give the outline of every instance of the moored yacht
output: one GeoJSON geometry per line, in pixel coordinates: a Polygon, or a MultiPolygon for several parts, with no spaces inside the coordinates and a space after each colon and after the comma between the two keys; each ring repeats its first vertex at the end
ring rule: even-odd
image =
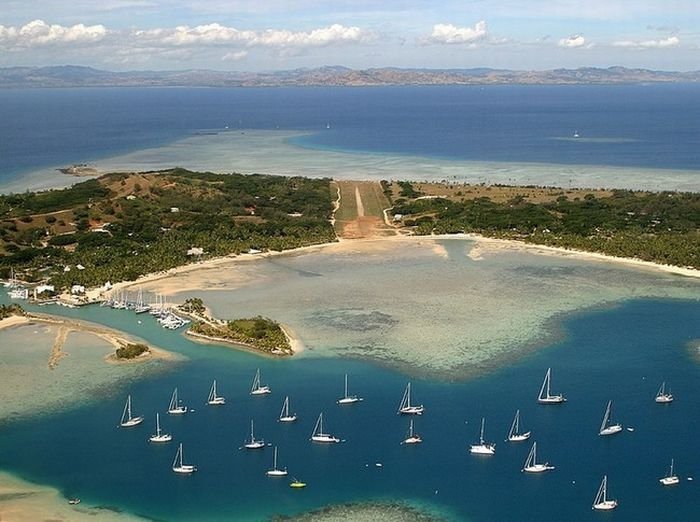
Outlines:
{"type": "Polygon", "coordinates": [[[293,422],[297,420],[297,417],[296,413],[290,413],[289,400],[289,396],[286,396],[279,416],[279,422],[293,422]]]}
{"type": "Polygon", "coordinates": [[[323,423],[323,413],[320,413],[313,431],[311,437],[311,441],[315,442],[326,443],[337,443],[341,440],[332,435],[324,432],[323,423]]]}
{"type": "Polygon", "coordinates": [[[178,395],[178,391],[177,386],[173,392],[170,403],[168,408],[167,413],[177,415],[185,414],[188,410],[187,406],[181,404],[181,400],[179,400],[178,395]]]}
{"type": "Polygon", "coordinates": [[[674,474],[674,460],[672,457],[669,471],[667,475],[659,480],[660,483],[665,486],[675,485],[679,484],[680,480],[678,476],[674,474]]]}
{"type": "Polygon", "coordinates": [[[495,455],[495,443],[485,442],[484,438],[485,418],[482,417],[480,435],[478,443],[470,445],[469,453],[480,455],[495,455]]]}
{"type": "Polygon", "coordinates": [[[159,412],[156,415],[156,433],[151,435],[149,438],[149,442],[159,443],[170,442],[172,439],[172,435],[167,433],[163,433],[161,429],[159,418],[159,412]]]}
{"type": "Polygon", "coordinates": [[[607,474],[603,478],[597,494],[592,505],[592,509],[597,510],[601,510],[605,511],[615,509],[618,505],[617,500],[607,498],[607,474]]]}
{"type": "Polygon", "coordinates": [[[409,424],[409,428],[407,436],[403,441],[404,444],[418,444],[423,442],[421,436],[414,432],[414,421],[411,417],[409,424]]]}
{"type": "Polygon", "coordinates": [[[254,434],[254,423],[251,418],[250,429],[250,439],[244,442],[244,447],[247,449],[261,449],[265,447],[265,441],[262,439],[255,439],[254,434]]]}
{"type": "Polygon", "coordinates": [[[538,403],[543,404],[561,404],[566,402],[566,398],[561,394],[552,394],[550,389],[551,379],[551,368],[548,368],[537,399],[538,403]]]}
{"type": "Polygon", "coordinates": [[[423,405],[411,405],[411,383],[408,381],[405,391],[398,409],[397,413],[402,414],[408,414],[421,415],[424,411],[423,405]]]}
{"type": "Polygon", "coordinates": [[[208,397],[207,404],[210,405],[225,405],[225,397],[217,395],[217,385],[216,380],[214,380],[208,397]]]}
{"type": "Polygon", "coordinates": [[[251,388],[250,395],[263,395],[272,393],[268,385],[261,385],[260,369],[257,369],[251,388]]]}
{"type": "Polygon", "coordinates": [[[277,468],[277,452],[278,454],[277,446],[275,446],[273,456],[273,466],[271,470],[266,471],[266,475],[275,477],[282,476],[286,476],[288,473],[286,468],[280,469],[277,468]]]}
{"type": "Polygon", "coordinates": [[[131,405],[131,397],[132,396],[128,395],[127,399],[120,422],[120,427],[132,427],[141,424],[145,418],[142,416],[132,416],[131,405]]]}
{"type": "Polygon", "coordinates": [[[172,466],[172,470],[177,473],[182,474],[189,474],[194,473],[198,469],[193,465],[183,464],[184,456],[183,445],[184,444],[180,443],[174,460],[172,466]]]}
{"type": "Polygon", "coordinates": [[[556,468],[548,463],[537,463],[537,443],[533,441],[533,445],[529,453],[527,458],[521,471],[529,473],[540,473],[556,469],[556,468]]]}
{"type": "Polygon", "coordinates": [[[342,405],[347,404],[352,404],[364,400],[356,395],[349,395],[348,390],[348,376],[349,375],[345,374],[344,385],[344,396],[336,401],[337,403],[342,405]]]}
{"type": "Polygon", "coordinates": [[[507,440],[511,442],[518,442],[527,440],[531,435],[531,431],[521,432],[520,429],[520,410],[518,409],[516,413],[509,432],[507,440]]]}
{"type": "Polygon", "coordinates": [[[670,392],[666,390],[666,384],[667,383],[663,382],[660,387],[655,398],[655,402],[658,403],[665,404],[669,403],[673,401],[673,396],[670,392]]]}
{"type": "Polygon", "coordinates": [[[623,431],[622,425],[618,423],[613,423],[612,418],[612,400],[608,401],[605,413],[599,430],[599,436],[605,436],[615,434],[623,431]]]}

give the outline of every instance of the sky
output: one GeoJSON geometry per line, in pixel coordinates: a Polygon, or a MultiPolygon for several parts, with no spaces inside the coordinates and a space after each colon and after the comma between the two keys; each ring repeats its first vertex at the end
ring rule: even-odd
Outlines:
{"type": "Polygon", "coordinates": [[[621,66],[683,71],[700,69],[700,0],[0,0],[0,67],[62,65],[80,65],[118,71],[206,69],[248,71],[266,71],[338,65],[359,69],[382,67],[423,68],[467,68],[482,67],[541,70],[564,68],[621,66]]]}

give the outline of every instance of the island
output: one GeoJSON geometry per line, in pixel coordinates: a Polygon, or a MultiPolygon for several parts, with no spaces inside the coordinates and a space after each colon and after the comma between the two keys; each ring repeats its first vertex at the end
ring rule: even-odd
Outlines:
{"type": "MultiPolygon", "coordinates": [[[[113,297],[128,287],[171,275],[179,271],[244,255],[263,258],[284,252],[358,238],[383,239],[394,237],[461,234],[479,238],[597,256],[616,261],[643,263],[680,274],[697,276],[700,265],[700,193],[615,190],[402,181],[355,181],[260,175],[220,174],[171,169],[157,172],[112,173],[62,189],[0,196],[0,271],[15,297],[74,305],[113,301],[113,297]]],[[[267,355],[289,356],[302,344],[288,327],[266,317],[237,317],[225,321],[211,317],[201,299],[191,298],[174,310],[192,319],[187,333],[194,339],[235,345],[267,355]]],[[[113,360],[137,359],[146,352],[126,342],[113,360]]]]}

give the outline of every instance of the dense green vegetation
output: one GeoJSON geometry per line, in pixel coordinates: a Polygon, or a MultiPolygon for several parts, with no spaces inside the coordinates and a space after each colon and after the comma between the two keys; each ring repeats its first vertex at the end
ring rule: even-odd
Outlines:
{"type": "Polygon", "coordinates": [[[473,232],[494,237],[513,238],[535,243],[604,253],[615,256],[636,258],[661,263],[700,269],[700,194],[688,193],[641,193],[617,189],[611,197],[597,198],[591,194],[581,199],[571,200],[563,196],[553,202],[531,203],[520,197],[503,204],[483,198],[457,202],[442,198],[417,200],[400,204],[394,207],[393,212],[403,214],[405,225],[414,227],[418,234],[473,232]]]}
{"type": "Polygon", "coordinates": [[[66,288],[74,284],[95,287],[110,281],[132,280],[143,274],[166,270],[205,257],[242,253],[252,249],[277,251],[336,240],[329,220],[332,210],[328,179],[283,178],[278,176],[196,173],[177,169],[172,171],[136,174],[113,174],[76,184],[72,188],[45,192],[0,196],[0,276],[7,277],[11,266],[27,281],[48,280],[59,288],[66,288]]]}
{"type": "Polygon", "coordinates": [[[144,353],[148,352],[149,350],[148,346],[144,344],[138,343],[131,343],[116,349],[116,355],[117,359],[132,359],[138,357],[144,353]]]}
{"type": "Polygon", "coordinates": [[[278,322],[259,316],[254,318],[232,320],[222,325],[214,325],[210,323],[196,322],[192,324],[189,331],[194,333],[225,340],[245,345],[268,352],[283,355],[292,355],[292,350],[288,339],[278,322]]]}
{"type": "Polygon", "coordinates": [[[84,205],[93,200],[97,200],[109,196],[109,189],[104,186],[98,180],[92,179],[77,184],[70,188],[40,192],[30,192],[0,196],[0,214],[4,217],[28,217],[34,214],[53,212],[74,207],[78,205],[84,205]]]}
{"type": "Polygon", "coordinates": [[[23,308],[18,304],[12,304],[6,305],[2,304],[0,307],[0,320],[15,315],[20,315],[22,316],[26,314],[23,308]]]}
{"type": "Polygon", "coordinates": [[[180,310],[188,313],[203,314],[206,312],[206,309],[202,299],[200,298],[187,298],[185,302],[178,307],[180,310]]]}

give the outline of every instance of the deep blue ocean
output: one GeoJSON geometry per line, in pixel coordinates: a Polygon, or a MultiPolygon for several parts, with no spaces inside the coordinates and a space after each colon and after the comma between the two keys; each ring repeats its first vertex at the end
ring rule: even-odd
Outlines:
{"type": "Polygon", "coordinates": [[[694,520],[700,507],[700,453],[696,436],[700,428],[700,367],[688,348],[689,341],[700,338],[700,309],[696,303],[670,300],[636,300],[615,308],[580,313],[565,321],[562,341],[517,363],[464,384],[413,379],[414,399],[426,405],[426,413],[415,421],[425,443],[414,447],[401,445],[409,421],[395,413],[408,377],[370,364],[339,359],[266,360],[229,349],[195,345],[176,332],[162,331],[149,316],[137,330],[133,314],[96,307],[57,312],[114,326],[192,357],[172,372],[135,383],[125,389],[103,391],[79,409],[0,426],[0,468],[19,472],[24,477],[57,486],[67,495],[78,495],[87,503],[127,510],[159,520],[263,520],[273,514],[292,514],[334,503],[369,500],[408,500],[436,507],[456,520],[508,521],[513,520],[694,520]],[[263,474],[271,465],[272,449],[256,452],[239,450],[253,417],[257,435],[280,446],[280,464],[309,485],[305,490],[291,490],[286,479],[272,479],[263,474]],[[187,459],[200,469],[193,477],[176,476],[170,469],[176,445],[150,445],[145,439],[154,430],[154,412],[160,411],[163,425],[185,444],[187,459]],[[590,510],[602,474],[609,474],[610,494],[621,503],[615,514],[601,515],[590,510]],[[546,368],[554,367],[553,389],[565,393],[569,401],[561,406],[540,406],[535,401],[546,368]],[[614,399],[616,419],[636,430],[603,439],[597,433],[607,399],[614,399]],[[555,465],[557,470],[537,477],[519,472],[533,440],[537,440],[540,458],[555,465]],[[472,457],[466,448],[478,438],[479,419],[487,418],[486,438],[498,443],[495,457],[472,457]],[[318,446],[308,441],[315,421],[320,411],[324,411],[327,430],[347,441],[333,446],[318,446]],[[131,393],[138,411],[148,417],[143,425],[130,429],[117,428],[126,392],[131,393]],[[530,442],[516,444],[503,442],[516,408],[520,408],[525,427],[535,432],[530,442]],[[164,414],[173,386],[196,412],[177,418],[164,414]],[[365,398],[355,406],[338,406],[344,372],[349,373],[352,390],[365,398]],[[251,397],[247,392],[257,367],[274,392],[267,397],[251,397]],[[276,422],[284,396],[289,394],[300,420],[287,426],[276,422]],[[203,406],[213,377],[229,401],[220,409],[203,406]],[[674,488],[664,488],[656,481],[665,474],[672,456],[683,482],[674,488]],[[653,402],[660,382],[667,380],[677,400],[668,406],[653,402]]]}
{"type": "Polygon", "coordinates": [[[700,170],[700,85],[663,85],[597,86],[440,86],[430,87],[209,89],[205,88],[107,88],[0,90],[0,182],[15,179],[27,171],[96,160],[149,147],[159,146],[204,131],[231,129],[270,129],[320,131],[296,140],[299,144],[314,148],[416,155],[463,160],[622,166],[700,170]],[[570,140],[577,131],[582,140],[570,140]]]}

